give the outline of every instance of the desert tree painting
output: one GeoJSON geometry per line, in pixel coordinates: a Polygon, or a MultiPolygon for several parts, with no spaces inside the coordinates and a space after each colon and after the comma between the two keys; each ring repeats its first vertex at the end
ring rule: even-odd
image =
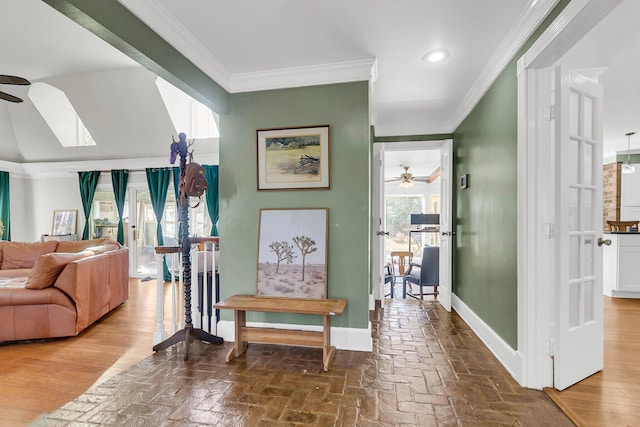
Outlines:
{"type": "Polygon", "coordinates": [[[329,173],[329,125],[320,125],[322,126],[276,129],[263,129],[257,131],[257,158],[258,190],[307,189],[326,189],[330,188],[329,173]]]}
{"type": "Polygon", "coordinates": [[[263,209],[260,212],[257,279],[256,296],[304,299],[326,299],[327,277],[327,237],[328,209],[324,208],[303,209],[263,209]]]}

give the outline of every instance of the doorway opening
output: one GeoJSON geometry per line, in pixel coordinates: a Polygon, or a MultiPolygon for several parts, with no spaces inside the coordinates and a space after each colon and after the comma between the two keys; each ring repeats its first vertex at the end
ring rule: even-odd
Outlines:
{"type": "MultiPolygon", "coordinates": [[[[374,239],[373,246],[375,264],[372,274],[372,295],[375,300],[382,300],[392,296],[391,287],[394,287],[393,297],[398,298],[403,296],[403,284],[402,275],[409,266],[409,261],[420,266],[424,245],[441,247],[442,240],[440,216],[442,212],[441,205],[441,196],[443,182],[440,176],[443,150],[443,145],[447,147],[444,151],[450,150],[450,141],[379,143],[374,144],[374,158],[377,166],[374,170],[374,216],[377,220],[377,235],[381,237],[374,239]],[[391,253],[405,253],[406,268],[401,269],[399,264],[403,261],[392,257],[391,253]],[[389,275],[394,276],[390,281],[389,275]]],[[[448,244],[444,259],[451,257],[448,244]]],[[[448,284],[447,274],[441,282],[448,284]]],[[[444,285],[448,290],[447,295],[450,295],[450,286],[444,285]]],[[[449,301],[451,297],[445,296],[445,300],[449,301]]],[[[428,292],[437,290],[432,287],[428,292]]]]}

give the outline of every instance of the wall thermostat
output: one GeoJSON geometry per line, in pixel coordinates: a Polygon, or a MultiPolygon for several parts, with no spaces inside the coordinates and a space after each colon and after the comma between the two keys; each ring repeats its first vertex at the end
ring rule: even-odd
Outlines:
{"type": "Polygon", "coordinates": [[[470,174],[464,174],[459,177],[459,188],[462,189],[466,189],[468,186],[468,175],[470,174]]]}

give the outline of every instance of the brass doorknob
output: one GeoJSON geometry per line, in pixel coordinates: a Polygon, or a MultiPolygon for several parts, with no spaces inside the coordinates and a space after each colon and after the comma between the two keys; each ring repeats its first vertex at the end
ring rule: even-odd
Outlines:
{"type": "Polygon", "coordinates": [[[600,237],[597,242],[598,246],[600,246],[605,245],[610,246],[612,242],[611,241],[610,239],[603,239],[600,237]]]}

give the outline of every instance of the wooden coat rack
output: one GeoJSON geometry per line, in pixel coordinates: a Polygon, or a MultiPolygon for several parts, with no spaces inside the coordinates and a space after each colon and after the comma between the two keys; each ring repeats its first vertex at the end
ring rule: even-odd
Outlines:
{"type": "MultiPolygon", "coordinates": [[[[185,300],[185,327],[175,333],[170,337],[163,341],[153,346],[153,351],[160,351],[180,342],[185,342],[185,353],[184,360],[187,360],[189,355],[189,347],[194,338],[214,344],[223,344],[223,339],[198,328],[194,328],[192,322],[191,291],[191,260],[190,256],[191,244],[191,239],[189,235],[189,197],[181,194],[178,196],[180,211],[180,223],[182,227],[182,240],[181,240],[184,292],[185,300]]],[[[186,140],[186,134],[180,132],[178,141],[174,141],[171,145],[171,153],[170,160],[173,165],[178,154],[180,159],[180,182],[184,178],[189,145],[186,140]]]]}

